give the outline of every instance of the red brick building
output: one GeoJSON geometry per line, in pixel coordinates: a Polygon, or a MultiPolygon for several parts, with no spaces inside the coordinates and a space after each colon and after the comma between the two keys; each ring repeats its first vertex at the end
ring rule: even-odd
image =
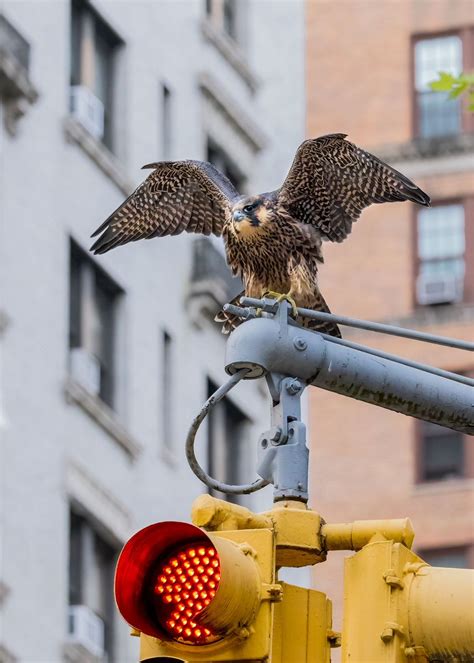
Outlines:
{"type": "MultiPolygon", "coordinates": [[[[427,86],[440,70],[456,72],[474,70],[474,20],[472,0],[309,0],[307,6],[307,136],[343,131],[354,142],[378,155],[415,180],[432,197],[433,207],[427,210],[407,203],[372,206],[355,225],[351,236],[342,245],[325,245],[325,264],[321,270],[321,287],[333,312],[386,322],[463,339],[474,339],[474,116],[465,110],[465,103],[448,101],[427,86]]],[[[311,427],[312,505],[329,521],[410,516],[416,529],[415,547],[428,561],[447,566],[472,566],[474,561],[474,438],[336,395],[313,389],[310,396],[311,427]]],[[[449,370],[470,373],[474,371],[474,357],[467,352],[346,329],[342,331],[348,339],[449,370]]],[[[340,614],[343,554],[332,554],[329,561],[314,570],[315,585],[335,600],[335,628],[341,627],[340,614]]]]}

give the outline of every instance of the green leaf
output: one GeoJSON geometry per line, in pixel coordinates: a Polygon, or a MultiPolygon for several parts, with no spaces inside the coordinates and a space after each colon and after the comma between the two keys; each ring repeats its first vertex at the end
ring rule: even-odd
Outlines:
{"type": "Polygon", "coordinates": [[[439,72],[439,79],[436,81],[434,81],[429,84],[432,90],[437,91],[444,91],[449,92],[457,81],[457,80],[453,75],[446,72],[439,72]]]}
{"type": "Polygon", "coordinates": [[[468,82],[458,82],[453,85],[453,86],[449,94],[449,99],[454,99],[458,98],[461,94],[467,90],[469,86],[468,82]]]}

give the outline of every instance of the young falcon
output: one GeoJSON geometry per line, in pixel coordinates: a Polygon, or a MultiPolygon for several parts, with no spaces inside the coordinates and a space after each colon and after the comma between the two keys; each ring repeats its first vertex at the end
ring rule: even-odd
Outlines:
{"type": "MultiPolygon", "coordinates": [[[[153,169],[152,173],[91,236],[100,235],[91,248],[98,255],[118,246],[136,240],[178,234],[182,231],[223,236],[229,266],[234,274],[242,278],[246,296],[260,298],[266,293],[280,293],[295,306],[329,312],[317,283],[318,263],[323,263],[322,240],[341,242],[348,236],[364,208],[373,203],[412,201],[429,207],[430,197],[402,174],[345,139],[346,134],[331,134],[303,142],[298,149],[286,179],[278,190],[249,197],[239,195],[229,180],[210,163],[194,160],[152,163],[143,167],[153,169]]],[[[335,324],[301,318],[304,326],[337,336],[341,334],[335,324]]],[[[240,321],[222,311],[215,319],[224,322],[223,333],[231,331],[240,321]]]]}

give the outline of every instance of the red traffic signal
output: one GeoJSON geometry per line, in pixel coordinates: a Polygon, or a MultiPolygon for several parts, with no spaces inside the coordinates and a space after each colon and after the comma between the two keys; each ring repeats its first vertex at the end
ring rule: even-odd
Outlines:
{"type": "Polygon", "coordinates": [[[118,560],[115,579],[115,592],[118,608],[127,622],[144,634],[178,645],[205,645],[216,643],[224,637],[236,632],[254,619],[260,602],[260,572],[252,556],[230,540],[208,535],[200,528],[181,522],[161,522],[142,529],[127,542],[118,560]]]}

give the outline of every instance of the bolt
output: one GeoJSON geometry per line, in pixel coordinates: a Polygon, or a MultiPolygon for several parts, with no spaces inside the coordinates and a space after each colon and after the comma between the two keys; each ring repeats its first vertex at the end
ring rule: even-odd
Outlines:
{"type": "Polygon", "coordinates": [[[298,482],[297,487],[299,490],[303,490],[303,484],[300,482],[298,482]]]}
{"type": "Polygon", "coordinates": [[[394,635],[394,630],[389,627],[384,629],[380,637],[385,643],[389,642],[393,639],[394,635]]]}
{"type": "Polygon", "coordinates": [[[268,444],[268,440],[265,438],[261,440],[261,447],[263,448],[267,448],[268,444]]]}
{"type": "Polygon", "coordinates": [[[295,395],[299,393],[302,389],[302,385],[300,381],[296,379],[294,379],[288,384],[286,388],[288,393],[291,395],[295,395]]]}
{"type": "Polygon", "coordinates": [[[307,349],[307,345],[306,341],[302,338],[298,337],[294,339],[294,347],[299,351],[303,351],[307,349]]]}
{"type": "Polygon", "coordinates": [[[278,443],[280,440],[282,436],[282,430],[278,426],[270,438],[270,441],[274,443],[278,443]]]}

